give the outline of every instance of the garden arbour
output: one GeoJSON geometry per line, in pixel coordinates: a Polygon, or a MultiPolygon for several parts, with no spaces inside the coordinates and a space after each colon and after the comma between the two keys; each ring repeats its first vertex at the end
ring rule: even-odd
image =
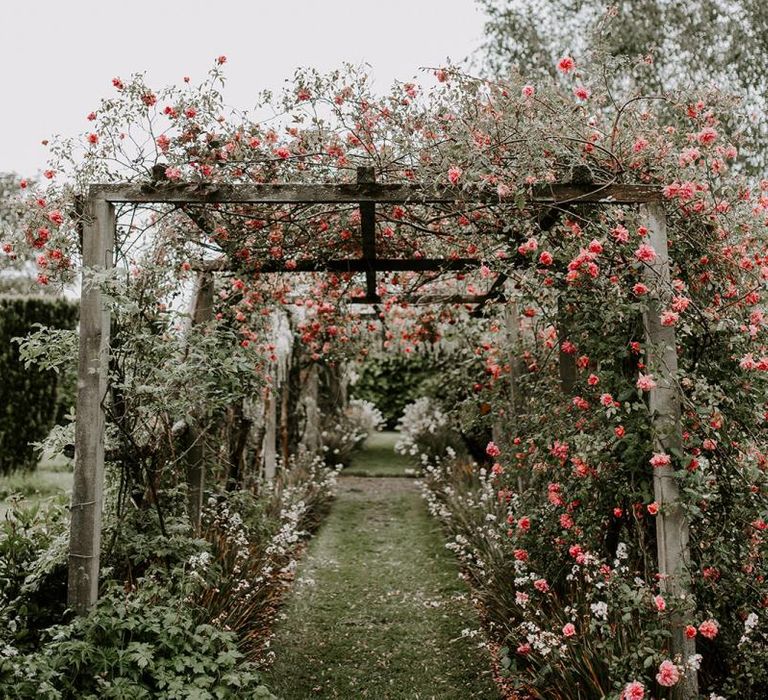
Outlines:
{"type": "MultiPolygon", "coordinates": [[[[273,353],[265,321],[271,306],[312,303],[331,319],[297,329],[296,338],[315,362],[361,333],[345,303],[370,302],[392,323],[385,336],[389,345],[429,343],[448,327],[470,327],[466,310],[491,318],[472,353],[486,362],[486,378],[465,377],[462,408],[474,411],[473,391],[483,396],[478,420],[495,423],[501,449],[490,482],[507,519],[531,521],[543,548],[537,565],[568,567],[573,552],[589,549],[609,563],[620,535],[631,538],[634,578],[644,577],[650,590],[670,591],[670,612],[651,625],[678,630],[672,653],[682,671],[694,644],[679,632],[696,599],[673,600],[677,584],[691,582],[707,601],[697,615],[728,615],[695,574],[715,549],[724,575],[761,571],[759,514],[764,478],[759,364],[764,353],[761,291],[768,272],[764,249],[765,188],[751,191],[727,170],[737,151],[716,132],[718,102],[683,96],[666,98],[673,129],[638,95],[618,104],[571,61],[563,61],[561,84],[487,83],[450,70],[437,70],[438,86],[428,99],[411,83],[396,85],[389,97],[374,96],[361,75],[300,75],[284,101],[289,120],[281,134],[269,124],[220,117],[221,98],[211,85],[199,91],[151,91],[141,77],[114,83],[119,95],[92,114],[95,124],[73,173],[77,191],[85,196],[84,217],[70,216],[71,193],[54,182],[48,196],[31,200],[29,224],[18,244],[38,250],[43,283],[77,259],[76,223],[83,223],[84,265],[76,488],[73,513],[72,604],[84,611],[95,596],[104,426],[117,430],[108,396],[107,360],[152,350],[148,361],[171,365],[187,355],[179,329],[153,306],[196,273],[207,300],[193,316],[210,318],[236,355],[238,343],[263,344],[265,357],[273,353]],[[137,207],[152,207],[153,247],[142,259],[127,239],[137,207]],[[690,571],[686,565],[686,519],[675,503],[677,483],[687,516],[701,529],[690,571]],[[746,544],[722,544],[724,517],[736,521],[746,544]],[[118,290],[108,268],[115,257],[129,292],[118,290]],[[121,324],[110,355],[108,307],[121,324]],[[415,309],[438,302],[440,310],[406,318],[415,309]],[[671,264],[666,254],[665,210],[670,223],[671,264]],[[532,520],[521,508],[532,508],[536,496],[543,503],[532,520]],[[744,393],[740,404],[730,399],[733,384],[744,393]],[[415,328],[395,327],[400,315],[415,328]],[[166,338],[177,350],[159,352],[166,338]],[[362,167],[356,183],[348,173],[362,167]]],[[[148,371],[129,373],[120,388],[124,396],[160,396],[167,380],[148,371]]],[[[160,408],[174,421],[196,412],[190,400],[139,407],[148,430],[155,430],[160,408]]],[[[211,364],[197,363],[188,372],[212,376],[199,400],[226,403],[226,392],[216,392],[217,367],[230,353],[225,348],[211,364]]],[[[493,537],[509,544],[505,555],[523,568],[525,532],[496,523],[493,537]]],[[[640,676],[650,683],[646,658],[626,661],[618,652],[610,687],[640,676]]],[[[739,609],[750,612],[759,596],[743,573],[739,609]]],[[[691,694],[696,675],[689,669],[675,691],[691,694]]],[[[193,374],[177,376],[167,393],[178,396],[193,374]]],[[[653,638],[657,655],[671,650],[661,633],[653,638]]],[[[242,364],[243,379],[263,371],[251,361],[242,364]]],[[[211,347],[204,338],[194,349],[205,355],[211,347]]],[[[194,435],[184,458],[194,463],[194,435]]]]}
{"type": "MultiPolygon", "coordinates": [[[[381,302],[376,290],[376,273],[397,270],[439,271],[478,267],[483,261],[470,259],[381,259],[376,256],[375,205],[415,204],[468,204],[499,198],[497,194],[477,196],[449,189],[425,193],[419,186],[376,185],[371,168],[359,168],[357,185],[301,185],[207,186],[171,185],[154,191],[132,185],[91,186],[85,205],[83,235],[83,269],[97,271],[111,267],[115,222],[114,205],[154,202],[177,204],[357,204],[361,210],[362,258],[341,260],[311,260],[279,272],[363,272],[366,276],[366,295],[352,301],[376,304],[381,302]]],[[[85,612],[97,599],[104,460],[104,410],[109,342],[109,315],[98,285],[84,282],[81,300],[80,353],[78,393],[75,484],[73,493],[68,596],[71,607],[85,612]]],[[[583,185],[566,183],[530,188],[528,203],[545,207],[548,215],[574,206],[641,205],[658,259],[648,270],[665,284],[669,284],[666,223],[659,187],[640,185],[583,185]]],[[[649,347],[656,349],[649,365],[657,370],[658,384],[650,394],[658,450],[676,449],[681,440],[680,409],[673,382],[677,369],[674,329],[662,326],[656,304],[646,316],[649,347]]],[[[657,519],[660,573],[663,578],[662,589],[677,598],[690,592],[685,580],[689,560],[687,522],[677,503],[678,495],[671,465],[654,470],[656,500],[664,509],[657,519]]],[[[684,637],[682,620],[676,622],[674,650],[686,657],[693,653],[693,642],[684,637]]],[[[192,510],[198,520],[203,496],[200,471],[189,485],[197,504],[192,510]]],[[[206,273],[227,268],[226,262],[219,259],[202,266],[206,273]]],[[[487,302],[489,298],[462,299],[448,296],[449,303],[487,302]]],[[[198,293],[207,288],[211,294],[211,282],[202,281],[198,293]]],[[[210,311],[212,300],[206,300],[202,305],[210,311]]],[[[563,371],[563,382],[568,384],[567,369],[563,371]]]]}

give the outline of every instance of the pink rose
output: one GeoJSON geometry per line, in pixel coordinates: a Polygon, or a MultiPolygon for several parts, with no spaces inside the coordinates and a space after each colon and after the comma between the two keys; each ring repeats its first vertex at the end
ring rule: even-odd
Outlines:
{"type": "Polygon", "coordinates": [[[671,660],[665,660],[660,664],[656,678],[659,685],[666,687],[671,687],[677,684],[680,679],[680,673],[678,668],[671,660]]]}
{"type": "Polygon", "coordinates": [[[448,179],[452,185],[456,185],[461,177],[463,173],[462,169],[457,166],[451,166],[448,171],[448,179]]]}
{"type": "Polygon", "coordinates": [[[637,681],[629,682],[622,691],[621,700],[643,700],[645,696],[645,688],[643,684],[637,681]]]}

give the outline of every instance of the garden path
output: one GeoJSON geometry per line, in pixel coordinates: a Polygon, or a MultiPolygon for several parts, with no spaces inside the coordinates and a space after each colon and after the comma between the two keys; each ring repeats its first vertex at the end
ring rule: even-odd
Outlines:
{"type": "Polygon", "coordinates": [[[274,665],[266,671],[266,681],[275,694],[285,700],[303,700],[307,698],[373,698],[384,700],[495,700],[498,696],[491,678],[489,655],[472,639],[462,636],[462,630],[480,627],[465,584],[458,578],[457,564],[445,547],[438,525],[427,512],[414,479],[405,478],[408,461],[393,452],[396,433],[375,434],[347,472],[339,480],[338,497],[326,522],[312,541],[298,571],[296,582],[273,640],[274,665]]]}

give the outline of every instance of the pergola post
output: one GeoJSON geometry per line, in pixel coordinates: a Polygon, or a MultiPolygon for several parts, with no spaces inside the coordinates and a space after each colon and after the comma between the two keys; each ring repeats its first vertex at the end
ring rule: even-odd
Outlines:
{"type": "Polygon", "coordinates": [[[85,202],[83,222],[83,273],[81,283],[78,380],[75,448],[75,464],[72,496],[68,575],[68,606],[79,614],[84,614],[97,601],[103,500],[105,400],[107,390],[110,325],[110,316],[103,297],[100,279],[91,279],[90,275],[104,272],[112,267],[115,218],[114,206],[104,198],[91,192],[85,202]]]}
{"type": "MultiPolygon", "coordinates": [[[[645,273],[650,285],[660,288],[660,295],[654,295],[645,316],[647,364],[655,379],[656,387],[650,391],[649,406],[651,416],[654,451],[672,454],[682,449],[681,403],[677,382],[678,363],[674,326],[661,325],[660,314],[671,283],[665,211],[661,202],[640,205],[641,218],[649,231],[649,243],[656,250],[656,259],[649,263],[645,273]]],[[[661,591],[677,603],[683,601],[689,608],[691,601],[689,530],[688,522],[679,500],[679,490],[672,465],[653,468],[654,494],[660,509],[656,517],[657,551],[661,591]]],[[[671,652],[685,664],[690,656],[695,653],[695,641],[684,635],[685,620],[677,613],[671,620],[671,652]]],[[[687,700],[698,697],[697,673],[687,668],[684,682],[676,689],[673,697],[677,700],[687,700]]]]}
{"type": "Polygon", "coordinates": [[[268,480],[274,480],[277,470],[277,454],[276,450],[277,428],[277,377],[273,375],[274,383],[264,389],[264,413],[265,427],[263,441],[262,454],[264,473],[264,477],[268,480]]]}
{"type": "Polygon", "coordinates": [[[319,452],[321,446],[320,427],[321,416],[318,405],[319,389],[319,383],[318,368],[317,364],[313,362],[307,372],[305,383],[306,386],[304,400],[305,412],[305,422],[302,443],[307,450],[313,453],[319,452]]]}
{"type": "MultiPolygon", "coordinates": [[[[193,530],[196,534],[200,533],[205,481],[205,462],[206,452],[203,440],[204,436],[199,424],[199,417],[190,417],[185,437],[185,454],[188,508],[188,513],[193,530]]],[[[196,326],[206,323],[212,319],[213,315],[214,293],[214,283],[213,274],[209,272],[198,273],[191,311],[191,325],[196,326]]]]}

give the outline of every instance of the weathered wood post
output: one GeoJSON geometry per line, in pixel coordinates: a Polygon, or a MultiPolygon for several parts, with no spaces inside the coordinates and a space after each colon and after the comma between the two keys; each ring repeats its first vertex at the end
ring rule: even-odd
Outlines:
{"type": "MultiPolygon", "coordinates": [[[[661,297],[654,293],[645,316],[646,348],[649,370],[654,376],[656,387],[650,391],[649,404],[651,416],[654,451],[668,453],[679,452],[682,448],[681,399],[676,385],[678,366],[674,326],[662,326],[659,316],[671,282],[665,212],[661,202],[640,205],[640,215],[649,232],[649,244],[656,250],[656,258],[648,264],[645,273],[651,287],[659,287],[661,297]]],[[[689,531],[687,519],[679,501],[679,491],[672,465],[653,468],[655,501],[660,505],[656,518],[657,550],[661,591],[676,602],[685,601],[691,603],[689,531]]],[[[679,615],[672,617],[672,652],[685,663],[695,652],[695,640],[686,638],[684,632],[685,620],[679,615]]],[[[697,673],[687,670],[684,682],[675,691],[675,700],[687,700],[698,697],[697,673]]]]}
{"type": "Polygon", "coordinates": [[[81,285],[78,382],[75,451],[75,464],[72,495],[68,573],[68,606],[79,614],[84,614],[97,601],[103,500],[105,400],[107,391],[110,326],[110,316],[103,297],[100,280],[90,277],[110,269],[113,264],[113,246],[116,220],[113,205],[92,189],[85,202],[83,221],[83,271],[81,285]]]}
{"type": "Polygon", "coordinates": [[[317,363],[313,362],[307,372],[305,393],[304,397],[305,417],[305,424],[302,439],[303,446],[309,451],[313,453],[318,453],[321,447],[320,426],[321,417],[318,405],[319,389],[319,380],[317,363]]]}
{"type": "Polygon", "coordinates": [[[277,453],[276,449],[277,431],[277,380],[276,375],[273,375],[274,383],[264,389],[264,412],[265,427],[263,440],[262,453],[264,473],[264,477],[269,480],[274,480],[277,470],[277,453]]]}
{"type": "MultiPolygon", "coordinates": [[[[196,534],[200,533],[205,481],[205,464],[206,452],[203,442],[204,436],[199,424],[199,417],[191,417],[185,436],[185,453],[188,513],[193,530],[196,534]]],[[[195,326],[207,323],[212,319],[214,299],[214,278],[212,273],[208,272],[198,273],[191,311],[191,325],[195,326]]]]}

